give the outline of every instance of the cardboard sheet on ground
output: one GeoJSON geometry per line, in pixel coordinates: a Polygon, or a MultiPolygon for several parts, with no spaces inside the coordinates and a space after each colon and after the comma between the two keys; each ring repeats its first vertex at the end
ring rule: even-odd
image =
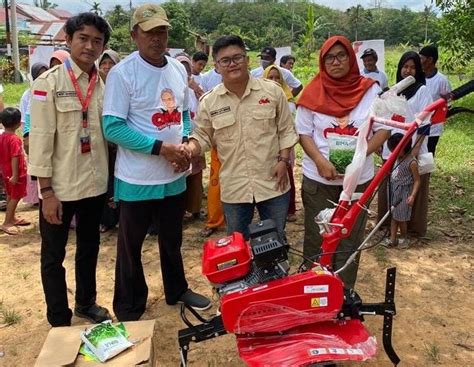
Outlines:
{"type": "Polygon", "coordinates": [[[129,340],[134,342],[140,340],[136,345],[113,358],[105,363],[101,363],[90,361],[85,361],[82,355],[78,355],[81,344],[80,331],[90,327],[92,325],[81,325],[77,326],[52,328],[48,334],[42,349],[35,363],[35,367],[68,366],[89,367],[100,366],[115,367],[130,366],[153,367],[155,362],[153,352],[153,336],[155,320],[145,320],[147,321],[124,322],[125,327],[130,335],[129,340]]]}

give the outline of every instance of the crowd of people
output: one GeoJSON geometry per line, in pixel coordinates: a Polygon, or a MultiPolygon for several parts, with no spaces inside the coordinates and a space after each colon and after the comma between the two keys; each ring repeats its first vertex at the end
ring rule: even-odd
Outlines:
{"type": "MultiPolygon", "coordinates": [[[[370,107],[379,94],[388,88],[387,76],[377,68],[377,53],[369,48],[362,53],[363,70],[359,70],[356,55],[348,39],[342,36],[334,36],[325,41],[319,52],[319,70],[306,87],[292,73],[296,58],[286,54],[276,66],[276,50],[270,46],[261,49],[259,67],[250,71],[246,45],[238,35],[221,36],[212,47],[213,68],[203,74],[210,57],[201,51],[191,56],[184,53],[171,57],[167,52],[169,22],[166,12],[159,5],[147,4],[136,8],[131,21],[131,36],[138,50],[122,59],[114,50],[105,50],[111,31],[104,18],[92,13],[83,13],[69,19],[64,27],[70,52],[56,51],[48,62],[35,64],[31,67],[32,87],[23,95],[19,110],[9,107],[0,112],[4,132],[0,136],[0,161],[7,198],[6,215],[0,230],[9,235],[19,234],[17,226],[30,224],[15,214],[19,200],[38,205],[41,242],[41,275],[47,309],[47,319],[52,326],[70,326],[72,314],[98,323],[111,317],[110,311],[96,303],[96,269],[101,233],[118,226],[113,312],[120,321],[138,320],[145,311],[148,293],[141,256],[143,242],[149,233],[157,234],[164,293],[167,304],[185,303],[198,310],[211,308],[211,300],[189,289],[182,256],[183,221],[207,218],[201,235],[209,236],[224,225],[228,234],[237,231],[249,238],[248,228],[256,209],[260,219],[274,220],[281,241],[286,241],[285,225],[296,220],[295,145],[299,143],[303,149],[301,194],[304,210],[304,256],[316,261],[321,251],[322,238],[313,217],[339,200],[346,165],[337,160],[337,143],[343,140],[345,145],[355,147],[359,127],[367,120],[370,107]],[[75,273],[76,277],[75,306],[73,311],[69,308],[64,266],[65,250],[71,225],[76,229],[75,273]],[[210,150],[210,164],[207,197],[207,217],[202,214],[204,154],[210,150]],[[16,131],[22,126],[23,140],[16,131]]],[[[419,155],[435,151],[441,128],[420,128],[411,145],[402,150],[389,180],[380,190],[378,198],[379,219],[392,207],[390,233],[383,245],[407,248],[411,237],[426,235],[429,174],[419,175],[417,159],[419,155]]],[[[397,82],[411,75],[417,82],[401,93],[408,101],[408,114],[392,118],[408,123],[429,103],[450,91],[449,81],[436,68],[437,48],[429,45],[418,53],[411,51],[401,56],[397,71],[397,82]]],[[[400,141],[400,131],[375,123],[368,136],[367,153],[356,191],[363,191],[374,176],[374,154],[380,154],[384,161],[400,141]]],[[[358,219],[350,236],[342,240],[333,262],[334,269],[340,268],[363,239],[368,216],[365,212],[358,219]]],[[[347,288],[355,288],[359,258],[340,274],[347,288]]]]}

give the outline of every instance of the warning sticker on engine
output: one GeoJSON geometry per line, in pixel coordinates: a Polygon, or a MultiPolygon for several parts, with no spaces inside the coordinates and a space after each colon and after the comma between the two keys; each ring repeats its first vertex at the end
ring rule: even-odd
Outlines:
{"type": "Polygon", "coordinates": [[[317,298],[312,298],[311,301],[311,307],[313,308],[322,307],[326,307],[328,304],[328,298],[326,297],[321,297],[317,298]]]}
{"type": "Polygon", "coordinates": [[[304,286],[304,292],[305,294],[316,293],[328,293],[329,286],[327,285],[306,285],[308,286],[304,286]]]}

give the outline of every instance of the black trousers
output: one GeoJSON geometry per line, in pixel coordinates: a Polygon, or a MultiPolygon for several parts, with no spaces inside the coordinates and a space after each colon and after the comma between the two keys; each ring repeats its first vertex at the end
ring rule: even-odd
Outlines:
{"type": "Polygon", "coordinates": [[[143,242],[151,223],[158,227],[158,243],[160,255],[161,270],[166,302],[174,305],[188,288],[188,284],[185,277],[181,252],[182,238],[182,224],[185,203],[183,194],[167,197],[163,199],[132,202],[120,201],[120,216],[117,249],[117,255],[115,275],[115,288],[113,304],[115,314],[120,321],[138,320],[146,309],[148,290],[141,260],[141,253],[143,242]]]}
{"type": "Polygon", "coordinates": [[[431,152],[435,157],[436,148],[440,137],[438,136],[432,136],[428,138],[428,141],[427,146],[428,152],[431,152]]]}
{"type": "Polygon", "coordinates": [[[96,268],[100,242],[99,223],[105,198],[105,194],[100,196],[74,201],[62,202],[63,213],[62,218],[62,224],[58,225],[51,224],[46,221],[42,213],[42,201],[40,201],[39,212],[39,219],[41,239],[41,276],[47,307],[47,319],[52,326],[70,326],[72,314],[68,304],[65,270],[63,263],[65,256],[70,224],[73,216],[76,215],[76,240],[75,273],[76,286],[75,301],[77,306],[88,306],[94,304],[96,299],[96,268]]]}

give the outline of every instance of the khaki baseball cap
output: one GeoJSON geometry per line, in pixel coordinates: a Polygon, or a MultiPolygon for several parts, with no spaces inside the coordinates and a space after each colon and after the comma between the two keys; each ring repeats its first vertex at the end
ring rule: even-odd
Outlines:
{"type": "Polygon", "coordinates": [[[141,29],[145,32],[147,32],[156,27],[163,26],[171,27],[168,21],[167,15],[164,9],[158,5],[152,4],[146,4],[137,8],[133,14],[131,24],[132,30],[135,25],[139,25],[141,29]]]}

